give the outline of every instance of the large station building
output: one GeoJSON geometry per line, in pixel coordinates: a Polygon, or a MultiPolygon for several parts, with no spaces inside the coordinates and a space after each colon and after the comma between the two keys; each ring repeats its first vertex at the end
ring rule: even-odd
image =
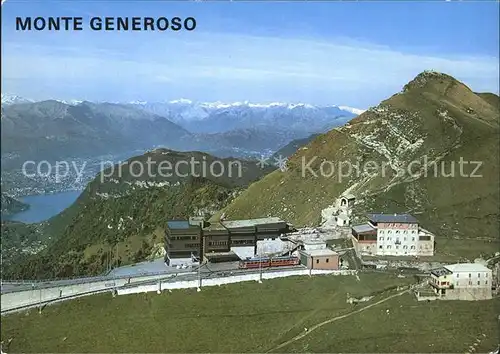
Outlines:
{"type": "Polygon", "coordinates": [[[191,257],[202,258],[212,261],[223,261],[238,260],[237,251],[242,248],[253,248],[252,254],[257,254],[257,241],[279,238],[283,234],[291,231],[291,226],[284,221],[276,217],[242,220],[227,220],[210,223],[198,217],[193,217],[188,220],[167,222],[165,239],[166,261],[168,265],[186,264],[191,262],[191,257]]]}

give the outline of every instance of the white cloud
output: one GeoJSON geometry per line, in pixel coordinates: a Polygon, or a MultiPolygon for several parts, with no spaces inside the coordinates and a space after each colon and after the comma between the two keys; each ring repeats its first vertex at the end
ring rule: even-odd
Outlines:
{"type": "MultiPolygon", "coordinates": [[[[314,88],[314,95],[323,95],[319,100],[325,101],[346,91],[358,91],[360,95],[371,95],[375,104],[389,92],[396,92],[408,81],[421,71],[428,69],[445,72],[456,77],[478,91],[498,91],[498,58],[483,57],[420,55],[400,52],[383,46],[344,40],[326,41],[231,35],[227,34],[197,34],[178,36],[141,33],[137,35],[118,34],[123,37],[100,37],[93,33],[93,37],[76,41],[74,36],[68,37],[68,42],[59,41],[57,45],[32,45],[9,42],[3,44],[2,77],[6,92],[13,86],[17,94],[28,95],[18,91],[31,89],[25,82],[32,80],[45,83],[45,90],[52,85],[72,85],[76,83],[87,88],[104,85],[118,89],[126,85],[135,85],[142,90],[141,96],[154,95],[158,84],[178,83],[188,92],[192,92],[203,100],[201,88],[216,84],[220,100],[226,100],[229,95],[239,95],[239,99],[260,100],[257,89],[264,85],[269,89],[264,93],[276,95],[268,99],[281,99],[280,92],[289,94],[291,85],[298,88],[314,88]],[[375,87],[381,91],[379,96],[373,91],[375,87]],[[112,38],[119,38],[118,42],[113,42],[112,38]]],[[[342,102],[338,98],[335,103],[357,104],[357,102],[342,102]]],[[[300,97],[289,97],[290,101],[300,100],[300,97]]],[[[86,92],[81,95],[91,96],[93,92],[86,92]]],[[[133,95],[132,87],[127,90],[133,95]]]]}

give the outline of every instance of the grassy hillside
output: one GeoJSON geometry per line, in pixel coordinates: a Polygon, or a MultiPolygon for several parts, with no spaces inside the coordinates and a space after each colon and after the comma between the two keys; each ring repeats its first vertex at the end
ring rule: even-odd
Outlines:
{"type": "Polygon", "coordinates": [[[308,137],[301,139],[296,139],[292,141],[286,145],[282,147],[277,151],[273,154],[272,158],[277,158],[280,156],[289,158],[288,157],[294,154],[297,150],[305,145],[306,145],[316,137],[320,134],[313,134],[308,137]]]}
{"type": "Polygon", "coordinates": [[[107,293],[47,307],[39,315],[36,309],[2,318],[1,338],[4,352],[109,352],[233,353],[294,352],[363,352],[380,353],[429,352],[464,353],[478,339],[477,352],[489,352],[498,345],[497,316],[491,309],[499,304],[498,300],[471,302],[450,301],[418,302],[410,295],[397,296],[377,305],[364,308],[398,293],[396,287],[415,282],[412,278],[399,278],[395,275],[372,273],[359,275],[359,281],[353,276],[296,277],[266,281],[261,284],[250,282],[205,288],[198,294],[195,289],[179,290],[159,295],[152,293],[113,297],[107,293]],[[347,297],[375,296],[367,302],[351,305],[346,302],[347,297]],[[308,329],[307,335],[302,338],[296,336],[305,334],[304,328],[308,329]],[[212,301],[223,296],[224,301],[212,301]]]}
{"type": "Polygon", "coordinates": [[[491,93],[475,93],[482,98],[490,104],[498,108],[500,105],[500,97],[495,94],[491,93]]]}
{"type": "Polygon", "coordinates": [[[2,268],[9,267],[10,265],[21,257],[28,257],[33,254],[35,254],[44,249],[47,241],[44,236],[43,227],[37,224],[25,224],[20,222],[2,221],[1,224],[2,268]]]}
{"type": "MultiPolygon", "coordinates": [[[[223,210],[228,218],[251,217],[277,215],[298,225],[317,225],[320,220],[321,210],[332,204],[343,191],[350,191],[358,197],[355,212],[360,220],[366,211],[390,212],[407,211],[416,215],[424,226],[437,233],[438,239],[476,238],[497,242],[499,211],[499,160],[498,156],[499,128],[499,107],[492,104],[496,96],[492,94],[476,94],[463,84],[448,75],[425,71],[405,86],[403,90],[357,117],[346,125],[319,136],[290,158],[287,172],[275,171],[252,185],[223,210]],[[459,161],[470,162],[464,166],[461,175],[459,161]],[[454,167],[455,177],[446,176],[454,167]],[[348,162],[353,172],[348,174],[348,162]]],[[[486,252],[499,245],[487,242],[479,251],[486,252]]]]}
{"type": "Polygon", "coordinates": [[[4,270],[4,276],[12,278],[47,278],[97,274],[104,272],[109,264],[116,266],[144,260],[150,257],[161,256],[164,239],[164,230],[167,220],[184,219],[193,215],[202,215],[209,217],[235,197],[243,187],[270,171],[259,167],[252,161],[241,161],[241,170],[234,163],[235,159],[218,159],[209,155],[197,152],[182,153],[164,149],[158,149],[105,170],[90,184],[72,206],[47,222],[43,230],[45,235],[52,238],[46,250],[34,256],[28,256],[4,270]],[[191,160],[200,162],[191,168],[189,164],[191,160]],[[225,166],[223,175],[219,176],[221,165],[225,166]],[[203,170],[203,162],[207,163],[206,174],[203,170]],[[148,160],[151,167],[149,173],[147,169],[148,160]],[[139,173],[141,164],[145,173],[139,173]],[[214,171],[210,172],[210,166],[215,166],[214,171]]]}

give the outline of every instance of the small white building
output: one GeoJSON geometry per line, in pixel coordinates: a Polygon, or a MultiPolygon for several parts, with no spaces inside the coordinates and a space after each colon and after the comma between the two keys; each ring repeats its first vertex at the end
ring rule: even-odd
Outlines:
{"type": "Polygon", "coordinates": [[[449,300],[487,300],[492,298],[492,270],[479,263],[458,263],[444,266],[431,271],[431,276],[429,283],[432,287],[437,295],[442,299],[449,300]]]}
{"type": "Polygon", "coordinates": [[[337,225],[338,226],[342,227],[343,226],[349,226],[350,222],[350,217],[346,214],[339,214],[339,215],[335,217],[337,225]]]}
{"type": "Polygon", "coordinates": [[[338,209],[342,209],[351,211],[354,205],[355,201],[355,197],[353,194],[347,193],[346,194],[342,194],[338,200],[337,201],[337,205],[338,209]]]}
{"type": "Polygon", "coordinates": [[[325,241],[319,240],[306,240],[304,241],[303,242],[304,250],[307,251],[318,250],[327,249],[327,245],[325,241]]]}
{"type": "Polygon", "coordinates": [[[349,193],[344,193],[338,198],[336,200],[335,204],[328,207],[322,210],[321,213],[322,219],[321,223],[323,227],[333,227],[333,228],[350,226],[351,222],[351,217],[353,209],[355,202],[355,196],[349,193]]]}

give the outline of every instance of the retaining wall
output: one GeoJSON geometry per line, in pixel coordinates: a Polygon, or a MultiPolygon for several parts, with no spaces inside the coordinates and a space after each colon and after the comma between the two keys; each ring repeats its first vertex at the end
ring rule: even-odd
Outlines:
{"type": "MultiPolygon", "coordinates": [[[[126,285],[159,279],[163,279],[176,276],[176,274],[168,275],[164,275],[146,276],[133,278],[127,279],[116,279],[78,284],[52,287],[5,293],[1,295],[1,312],[23,307],[65,298],[70,298],[76,295],[88,293],[89,294],[107,289],[111,290],[116,287],[120,287],[126,285]]],[[[192,273],[180,273],[183,275],[192,273]]]]}
{"type": "MultiPolygon", "coordinates": [[[[158,284],[140,285],[136,287],[117,289],[118,295],[123,295],[148,292],[178,289],[197,288],[199,285],[199,279],[194,280],[175,282],[159,282],[158,284]]],[[[302,270],[295,270],[279,272],[262,273],[262,279],[272,279],[292,276],[309,275],[320,275],[324,274],[337,275],[354,275],[356,272],[352,270],[314,270],[304,269],[302,270]]],[[[226,284],[236,283],[248,281],[259,281],[260,277],[259,273],[249,274],[207,279],[202,279],[201,284],[202,287],[211,286],[218,286],[226,284]]]]}

